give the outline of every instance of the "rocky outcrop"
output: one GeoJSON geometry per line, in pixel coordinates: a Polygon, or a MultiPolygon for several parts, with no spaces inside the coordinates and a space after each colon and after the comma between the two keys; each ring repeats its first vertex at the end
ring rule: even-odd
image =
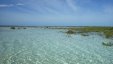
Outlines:
{"type": "Polygon", "coordinates": [[[106,46],[113,46],[113,41],[107,40],[102,43],[102,44],[106,46]]]}

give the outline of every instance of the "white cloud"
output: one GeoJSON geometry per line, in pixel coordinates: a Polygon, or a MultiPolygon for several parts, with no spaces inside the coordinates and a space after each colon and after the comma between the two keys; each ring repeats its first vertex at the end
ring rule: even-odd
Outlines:
{"type": "Polygon", "coordinates": [[[77,6],[73,3],[75,1],[73,0],[66,0],[67,3],[69,7],[73,9],[75,12],[77,10],[77,6]]]}
{"type": "Polygon", "coordinates": [[[0,8],[10,7],[17,6],[21,6],[25,4],[19,3],[16,4],[0,4],[0,8]]]}
{"type": "Polygon", "coordinates": [[[18,3],[15,5],[20,6],[25,5],[22,3],[18,3]]]}
{"type": "Polygon", "coordinates": [[[51,8],[47,7],[45,7],[46,11],[51,12],[49,13],[59,14],[59,12],[51,8]]]}
{"type": "Polygon", "coordinates": [[[1,9],[3,7],[11,7],[15,5],[12,4],[0,4],[1,9]]]}

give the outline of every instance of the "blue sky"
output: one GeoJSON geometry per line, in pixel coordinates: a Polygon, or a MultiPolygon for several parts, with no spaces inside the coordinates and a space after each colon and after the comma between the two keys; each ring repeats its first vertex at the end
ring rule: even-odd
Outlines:
{"type": "Polygon", "coordinates": [[[0,0],[0,25],[28,25],[35,26],[33,25],[40,26],[72,26],[113,26],[113,0],[0,0]]]}

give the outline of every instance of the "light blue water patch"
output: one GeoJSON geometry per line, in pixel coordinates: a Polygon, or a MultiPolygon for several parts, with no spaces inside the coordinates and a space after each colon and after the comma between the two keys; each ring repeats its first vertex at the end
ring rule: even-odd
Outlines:
{"type": "Polygon", "coordinates": [[[102,42],[106,39],[100,36],[95,34],[87,36],[82,36],[79,34],[71,35],[71,36],[66,34],[64,29],[52,29],[34,28],[30,28],[18,30],[19,29],[14,30],[8,29],[9,28],[5,29],[2,28],[0,31],[0,64],[113,64],[113,48],[112,46],[110,47],[103,46],[102,43],[102,42]]]}

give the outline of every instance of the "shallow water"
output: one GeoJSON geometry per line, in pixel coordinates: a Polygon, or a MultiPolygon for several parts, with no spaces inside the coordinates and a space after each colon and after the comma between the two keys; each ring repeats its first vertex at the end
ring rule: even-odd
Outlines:
{"type": "Polygon", "coordinates": [[[64,33],[66,31],[63,29],[52,29],[34,28],[21,29],[11,30],[10,28],[6,28],[0,27],[0,64],[113,64],[113,46],[109,47],[104,46],[103,47],[102,42],[106,39],[101,36],[94,34],[93,34],[89,36],[81,36],[80,34],[72,35],[68,35],[64,33]]]}

